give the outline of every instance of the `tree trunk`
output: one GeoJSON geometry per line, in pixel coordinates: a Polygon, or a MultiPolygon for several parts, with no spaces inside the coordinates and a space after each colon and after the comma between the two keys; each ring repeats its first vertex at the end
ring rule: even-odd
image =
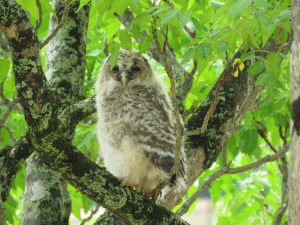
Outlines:
{"type": "Polygon", "coordinates": [[[300,58],[299,54],[300,50],[300,23],[299,25],[300,17],[300,1],[294,1],[292,3],[292,38],[290,60],[290,78],[291,100],[291,110],[290,133],[290,167],[289,190],[289,199],[288,203],[289,213],[289,225],[296,225],[300,224],[300,216],[299,212],[300,208],[300,146],[300,65],[300,58]]]}

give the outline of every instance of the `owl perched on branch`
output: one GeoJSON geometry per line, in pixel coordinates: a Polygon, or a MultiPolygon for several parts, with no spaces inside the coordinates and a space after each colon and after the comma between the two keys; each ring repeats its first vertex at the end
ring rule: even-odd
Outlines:
{"type": "MultiPolygon", "coordinates": [[[[115,66],[111,70],[111,58],[109,56],[103,66],[96,84],[98,119],[98,137],[105,166],[114,176],[123,181],[122,186],[132,186],[137,192],[141,192],[147,196],[152,196],[157,185],[169,178],[174,162],[175,147],[177,136],[176,123],[172,105],[166,90],[154,70],[145,56],[129,52],[120,48],[119,56],[115,66]]],[[[184,181],[185,171],[184,153],[181,149],[180,166],[176,174],[172,177],[169,187],[179,190],[185,187],[184,181]]]]}

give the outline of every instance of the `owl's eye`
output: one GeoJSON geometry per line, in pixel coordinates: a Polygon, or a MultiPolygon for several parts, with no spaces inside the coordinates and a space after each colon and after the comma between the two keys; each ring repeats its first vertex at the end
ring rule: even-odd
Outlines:
{"type": "Polygon", "coordinates": [[[115,73],[119,71],[119,70],[118,66],[114,66],[111,71],[115,72],[115,73]]]}
{"type": "Polygon", "coordinates": [[[140,70],[140,68],[136,66],[135,66],[131,68],[132,70],[132,72],[139,72],[140,70]]]}

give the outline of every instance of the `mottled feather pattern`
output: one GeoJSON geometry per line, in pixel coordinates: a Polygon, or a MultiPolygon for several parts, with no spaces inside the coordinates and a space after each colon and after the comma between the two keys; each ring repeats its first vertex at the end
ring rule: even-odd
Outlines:
{"type": "MultiPolygon", "coordinates": [[[[122,49],[117,62],[118,70],[127,71],[136,66],[140,69],[139,73],[133,73],[125,87],[120,81],[120,76],[117,72],[113,73],[110,70],[110,59],[107,60],[101,72],[96,85],[97,97],[98,121],[98,135],[101,149],[105,165],[110,172],[118,178],[134,185],[138,184],[146,191],[150,192],[161,182],[169,177],[171,170],[174,165],[174,154],[177,135],[176,130],[176,123],[171,102],[162,83],[154,72],[147,59],[143,56],[139,56],[135,53],[130,53],[122,49]]],[[[184,154],[182,150],[181,157],[181,165],[176,176],[176,180],[185,176],[184,154]]]]}

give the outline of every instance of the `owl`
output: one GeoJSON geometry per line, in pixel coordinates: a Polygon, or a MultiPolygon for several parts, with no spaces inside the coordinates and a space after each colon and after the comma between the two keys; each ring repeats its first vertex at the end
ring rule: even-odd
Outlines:
{"type": "MultiPolygon", "coordinates": [[[[132,186],[137,192],[141,192],[145,195],[151,197],[153,194],[157,185],[169,178],[174,162],[175,147],[177,136],[176,122],[171,101],[161,81],[145,56],[120,49],[119,56],[115,65],[111,70],[111,59],[110,55],[106,60],[96,83],[96,102],[98,114],[98,137],[100,144],[102,156],[104,160],[104,166],[116,177],[122,181],[121,185],[132,186]]],[[[185,173],[185,158],[183,150],[181,150],[180,166],[177,172],[172,178],[168,187],[178,191],[185,187],[184,181],[185,173]]]]}

